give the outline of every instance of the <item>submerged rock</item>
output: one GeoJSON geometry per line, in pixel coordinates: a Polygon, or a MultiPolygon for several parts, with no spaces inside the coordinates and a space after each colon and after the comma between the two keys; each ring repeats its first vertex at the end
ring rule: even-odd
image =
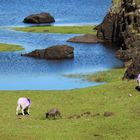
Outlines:
{"type": "Polygon", "coordinates": [[[39,50],[35,50],[31,52],[26,54],[22,54],[22,56],[26,56],[38,58],[49,59],[70,59],[74,58],[74,48],[70,46],[66,45],[55,45],[57,46],[53,46],[45,49],[39,50]]]}
{"type": "Polygon", "coordinates": [[[96,35],[87,34],[82,36],[77,36],[69,39],[69,40],[66,41],[70,42],[83,43],[96,43],[103,42],[103,40],[99,39],[98,39],[96,35]]]}
{"type": "Polygon", "coordinates": [[[29,16],[26,17],[23,21],[24,23],[28,23],[37,24],[50,23],[55,22],[55,20],[53,16],[52,16],[48,13],[41,13],[37,14],[33,14],[29,16]]]}

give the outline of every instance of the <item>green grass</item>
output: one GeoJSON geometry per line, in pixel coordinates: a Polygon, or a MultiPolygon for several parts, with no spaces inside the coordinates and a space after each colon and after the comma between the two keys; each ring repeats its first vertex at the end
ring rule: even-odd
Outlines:
{"type": "Polygon", "coordinates": [[[86,79],[90,81],[101,82],[115,82],[121,80],[120,76],[121,74],[123,78],[124,70],[124,68],[117,68],[119,69],[114,69],[107,71],[99,72],[95,74],[89,75],[86,76],[86,79]]]}
{"type": "Polygon", "coordinates": [[[10,52],[23,50],[25,48],[20,47],[22,46],[11,44],[6,44],[0,43],[0,52],[10,52]]]}
{"type": "Polygon", "coordinates": [[[117,79],[117,81],[120,80],[120,75],[122,75],[123,77],[124,71],[126,69],[122,68],[116,68],[118,69],[114,69],[106,71],[98,72],[94,74],[86,74],[88,75],[80,74],[76,74],[64,75],[65,77],[74,78],[80,78],[84,80],[87,80],[93,82],[116,82],[117,79]]]}
{"type": "Polygon", "coordinates": [[[30,32],[45,33],[54,33],[69,34],[96,34],[96,31],[92,29],[96,26],[39,26],[35,27],[18,27],[12,28],[17,31],[30,32]]]}
{"type": "MultiPolygon", "coordinates": [[[[140,93],[135,90],[136,81],[122,81],[121,79],[123,70],[119,69],[117,75],[113,77],[108,77],[107,79],[115,78],[106,84],[99,86],[82,89],[78,89],[65,91],[0,91],[0,140],[47,140],[45,139],[52,140],[139,140],[140,124],[140,93]],[[29,117],[21,117],[21,120],[15,116],[16,103],[18,98],[22,96],[25,96],[30,98],[32,102],[31,113],[29,117]],[[62,113],[63,119],[55,120],[45,120],[45,113],[49,109],[55,107],[60,109],[62,113]],[[80,114],[87,111],[95,113],[100,113],[100,116],[90,117],[84,117],[77,119],[68,119],[69,116],[76,114],[80,114]],[[102,115],[105,111],[110,111],[116,115],[106,118],[102,115]],[[132,97],[127,96],[131,92],[132,97]]],[[[115,70],[109,72],[113,74],[115,70]]],[[[107,76],[112,76],[112,74],[107,76]]]]}

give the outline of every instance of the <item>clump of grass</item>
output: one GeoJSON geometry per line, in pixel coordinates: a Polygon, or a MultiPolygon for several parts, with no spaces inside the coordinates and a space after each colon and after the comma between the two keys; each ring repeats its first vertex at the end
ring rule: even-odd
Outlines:
{"type": "Polygon", "coordinates": [[[96,30],[94,30],[94,27],[96,26],[92,26],[88,25],[90,26],[41,26],[25,27],[20,27],[12,28],[17,31],[30,32],[45,33],[55,33],[70,34],[96,34],[96,30]]]}
{"type": "Polygon", "coordinates": [[[114,69],[107,71],[100,72],[93,74],[88,75],[87,74],[86,79],[90,81],[101,82],[113,82],[121,80],[125,71],[125,69],[123,68],[116,68],[118,69],[114,69]]]}
{"type": "Polygon", "coordinates": [[[7,52],[20,51],[24,49],[24,48],[18,45],[10,44],[8,44],[0,43],[0,52],[7,52]]]}
{"type": "Polygon", "coordinates": [[[112,82],[121,80],[125,71],[125,68],[115,68],[117,69],[113,69],[106,71],[99,72],[91,74],[85,74],[87,75],[83,74],[75,74],[63,75],[70,78],[79,78],[93,82],[112,82]]]}

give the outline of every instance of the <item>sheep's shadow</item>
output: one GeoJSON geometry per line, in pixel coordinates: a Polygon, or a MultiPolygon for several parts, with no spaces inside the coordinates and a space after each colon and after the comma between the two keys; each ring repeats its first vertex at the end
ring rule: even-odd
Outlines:
{"type": "Polygon", "coordinates": [[[140,87],[138,86],[136,86],[135,89],[140,92],[140,87]]]}

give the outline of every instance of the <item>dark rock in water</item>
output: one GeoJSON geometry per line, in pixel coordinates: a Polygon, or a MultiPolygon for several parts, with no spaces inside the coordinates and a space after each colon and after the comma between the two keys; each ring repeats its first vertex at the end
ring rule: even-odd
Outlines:
{"type": "Polygon", "coordinates": [[[69,40],[66,41],[70,42],[83,43],[96,43],[103,42],[103,40],[97,38],[97,36],[88,34],[81,36],[77,36],[69,39],[69,40]]]}
{"type": "Polygon", "coordinates": [[[49,59],[67,59],[65,58],[70,59],[74,57],[74,51],[73,53],[74,49],[74,48],[70,46],[64,45],[59,45],[61,46],[56,46],[50,47],[47,49],[45,49],[44,56],[44,58],[49,59]]]}
{"type": "Polygon", "coordinates": [[[140,91],[140,87],[138,86],[137,86],[134,88],[138,91],[140,91]]]}
{"type": "Polygon", "coordinates": [[[29,53],[25,54],[21,54],[21,56],[25,56],[39,58],[44,58],[44,52],[45,50],[44,49],[40,50],[36,49],[38,50],[35,50],[29,53]]]}
{"type": "Polygon", "coordinates": [[[54,119],[61,118],[61,114],[59,110],[55,108],[51,109],[46,113],[46,118],[49,119],[54,119]]]}
{"type": "Polygon", "coordinates": [[[70,46],[64,45],[55,45],[57,46],[53,46],[45,49],[40,50],[36,50],[26,54],[22,54],[22,56],[26,56],[38,58],[51,59],[70,59],[74,58],[74,48],[70,46]]]}
{"type": "Polygon", "coordinates": [[[53,16],[52,16],[48,13],[40,13],[38,14],[34,14],[27,17],[22,21],[25,23],[37,24],[50,23],[55,22],[55,20],[53,16]]]}
{"type": "Polygon", "coordinates": [[[104,116],[106,117],[110,117],[111,116],[115,114],[112,112],[104,112],[104,116]]]}

